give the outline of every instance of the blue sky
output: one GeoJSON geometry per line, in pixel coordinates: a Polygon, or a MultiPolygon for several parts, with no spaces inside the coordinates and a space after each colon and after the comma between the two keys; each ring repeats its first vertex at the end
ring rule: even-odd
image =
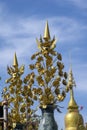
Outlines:
{"type": "MultiPolygon", "coordinates": [[[[87,42],[86,44],[87,38],[87,0],[42,0],[44,1],[38,0],[4,0],[0,0],[0,74],[2,78],[2,80],[0,83],[1,88],[0,89],[2,92],[2,88],[5,86],[4,82],[8,77],[7,73],[6,75],[7,70],[6,72],[7,65],[12,66],[14,53],[16,52],[18,57],[19,65],[24,64],[25,64],[26,70],[25,74],[26,73],[27,73],[31,55],[35,52],[38,51],[36,43],[36,37],[39,38],[40,34],[43,36],[45,24],[47,20],[49,24],[51,36],[52,37],[55,35],[57,39],[57,46],[56,50],[61,53],[63,57],[63,61],[65,64],[65,70],[68,71],[69,69],[70,60],[69,58],[70,52],[72,56],[72,64],[73,72],[77,86],[75,90],[75,97],[77,102],[79,106],[83,106],[84,108],[81,112],[84,117],[85,123],[87,120],[87,107],[86,103],[87,99],[87,71],[86,73],[87,67],[87,42]]],[[[64,109],[62,114],[57,113],[56,112],[55,117],[59,125],[59,130],[62,126],[64,127],[63,121],[62,121],[67,110],[67,106],[69,99],[69,94],[67,94],[67,97],[63,103],[64,109]]]]}

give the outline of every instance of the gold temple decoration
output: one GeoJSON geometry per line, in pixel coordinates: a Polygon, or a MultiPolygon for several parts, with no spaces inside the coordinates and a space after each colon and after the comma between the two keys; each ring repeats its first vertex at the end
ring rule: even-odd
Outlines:
{"type": "Polygon", "coordinates": [[[75,86],[75,82],[73,76],[72,70],[71,68],[68,76],[67,90],[68,88],[70,91],[70,100],[68,104],[68,111],[65,117],[65,130],[85,130],[83,119],[82,115],[80,114],[79,113],[78,106],[74,98],[73,87],[75,86]]]}
{"type": "Polygon", "coordinates": [[[13,66],[16,67],[18,67],[18,63],[16,54],[15,52],[14,57],[13,66]]]}
{"type": "MultiPolygon", "coordinates": [[[[33,89],[33,96],[34,100],[39,100],[40,106],[40,107],[45,108],[48,106],[46,105],[54,105],[58,102],[62,102],[65,98],[66,97],[66,93],[65,89],[67,82],[67,74],[68,73],[64,72],[64,64],[62,62],[62,55],[59,53],[55,51],[56,43],[55,35],[53,38],[51,38],[50,33],[49,26],[47,21],[46,24],[43,39],[41,35],[39,41],[37,38],[36,40],[38,47],[39,51],[33,55],[32,55],[31,59],[34,60],[34,64],[30,64],[29,67],[33,72],[34,74],[33,78],[34,78],[33,84],[34,83],[35,83],[35,87],[33,89]]],[[[27,84],[29,79],[28,75],[27,77],[26,75],[25,82],[26,80],[25,84],[27,84]]],[[[30,74],[29,76],[31,76],[30,74]]]]}
{"type": "Polygon", "coordinates": [[[78,107],[74,99],[73,88],[73,86],[76,86],[76,83],[75,83],[72,71],[72,68],[70,68],[70,70],[68,78],[67,88],[70,89],[70,101],[68,105],[68,109],[72,107],[79,109],[78,108],[78,107]]]}
{"type": "MultiPolygon", "coordinates": [[[[3,92],[3,98],[8,100],[9,112],[9,121],[10,125],[11,125],[18,122],[23,123],[27,121],[27,119],[28,115],[32,113],[32,111],[30,107],[32,105],[33,105],[32,95],[32,91],[31,88],[27,87],[23,85],[22,75],[24,74],[24,65],[23,65],[20,67],[19,68],[17,57],[15,52],[14,57],[14,58],[12,67],[7,67],[8,74],[10,75],[10,78],[6,80],[6,83],[10,84],[6,87],[4,87],[3,92]]],[[[32,75],[33,77],[33,74],[32,75]]]]}
{"type": "Polygon", "coordinates": [[[50,35],[48,23],[47,21],[46,24],[44,34],[44,39],[46,40],[50,40],[50,35]]]}
{"type": "Polygon", "coordinates": [[[73,89],[70,89],[70,100],[68,105],[68,109],[73,108],[78,109],[78,106],[74,98],[73,89]]]}

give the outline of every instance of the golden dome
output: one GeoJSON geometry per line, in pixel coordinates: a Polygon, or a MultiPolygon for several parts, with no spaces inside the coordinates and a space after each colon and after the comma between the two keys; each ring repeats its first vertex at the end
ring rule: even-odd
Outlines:
{"type": "Polygon", "coordinates": [[[77,130],[77,129],[80,125],[83,126],[84,124],[83,119],[81,113],[80,115],[78,111],[73,111],[75,112],[68,112],[65,117],[65,126],[66,130],[73,130],[76,128],[76,130],[77,130]],[[73,129],[71,129],[71,128],[72,128],[73,129]]]}

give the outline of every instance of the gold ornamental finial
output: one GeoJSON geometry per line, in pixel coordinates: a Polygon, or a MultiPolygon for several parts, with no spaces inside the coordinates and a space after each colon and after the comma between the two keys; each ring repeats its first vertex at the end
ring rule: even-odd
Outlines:
{"type": "Polygon", "coordinates": [[[72,68],[71,66],[70,71],[68,77],[68,86],[67,86],[70,91],[70,100],[68,106],[67,110],[68,109],[67,115],[66,113],[65,118],[65,130],[85,130],[84,127],[84,123],[83,118],[81,114],[79,112],[78,106],[74,98],[74,94],[73,87],[75,86],[75,82],[73,77],[72,68]]]}
{"type": "Polygon", "coordinates": [[[44,39],[48,41],[50,38],[50,33],[48,24],[48,20],[46,23],[44,34],[44,39]]]}
{"type": "Polygon", "coordinates": [[[15,52],[14,57],[13,66],[16,67],[18,67],[18,62],[17,57],[15,52]]]}
{"type": "Polygon", "coordinates": [[[72,70],[72,66],[70,69],[68,80],[68,85],[67,85],[70,89],[70,100],[68,105],[68,109],[78,109],[78,106],[74,98],[73,87],[74,86],[76,86],[73,76],[72,70]]]}
{"type": "Polygon", "coordinates": [[[70,69],[68,77],[68,82],[67,86],[70,88],[73,88],[71,87],[76,86],[73,75],[72,70],[72,66],[70,66],[70,69]]]}

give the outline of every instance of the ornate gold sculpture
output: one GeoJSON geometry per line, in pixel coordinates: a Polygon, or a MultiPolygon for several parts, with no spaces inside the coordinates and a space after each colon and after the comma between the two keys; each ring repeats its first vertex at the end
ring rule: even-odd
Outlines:
{"type": "MultiPolygon", "coordinates": [[[[29,66],[32,71],[35,69],[34,74],[34,78],[35,84],[37,83],[36,87],[34,88],[33,89],[34,98],[35,100],[39,100],[40,104],[40,107],[45,108],[48,106],[46,105],[53,105],[57,103],[58,100],[59,102],[63,101],[66,95],[65,89],[66,88],[60,85],[62,85],[66,86],[67,82],[66,81],[67,77],[67,73],[65,72],[63,72],[64,66],[64,64],[62,62],[62,58],[61,54],[57,52],[54,50],[56,46],[56,40],[54,36],[53,39],[51,39],[49,29],[48,22],[47,22],[45,27],[45,31],[43,39],[40,35],[40,40],[36,39],[36,40],[38,47],[39,51],[33,55],[32,55],[31,59],[34,60],[35,60],[35,62],[34,64],[30,64],[29,66]]],[[[25,81],[27,78],[26,76],[25,81]]]]}
{"type": "Polygon", "coordinates": [[[73,86],[75,86],[75,83],[72,72],[72,69],[70,69],[68,82],[67,86],[67,90],[70,90],[70,100],[68,106],[68,112],[65,117],[65,130],[85,130],[83,119],[81,114],[79,114],[78,106],[74,98],[73,90],[73,86]]]}
{"type": "Polygon", "coordinates": [[[6,83],[10,84],[9,85],[9,86],[4,88],[3,91],[3,98],[8,100],[9,110],[10,110],[9,113],[9,121],[10,125],[12,125],[11,122],[13,123],[17,123],[18,122],[23,123],[27,121],[27,118],[30,113],[31,116],[32,110],[30,108],[31,105],[33,105],[33,103],[31,89],[30,87],[23,86],[23,82],[22,78],[21,78],[24,72],[24,65],[23,65],[20,67],[18,67],[18,63],[16,55],[16,54],[15,52],[13,66],[11,67],[7,67],[8,74],[10,75],[10,78],[6,80],[6,83]]]}

